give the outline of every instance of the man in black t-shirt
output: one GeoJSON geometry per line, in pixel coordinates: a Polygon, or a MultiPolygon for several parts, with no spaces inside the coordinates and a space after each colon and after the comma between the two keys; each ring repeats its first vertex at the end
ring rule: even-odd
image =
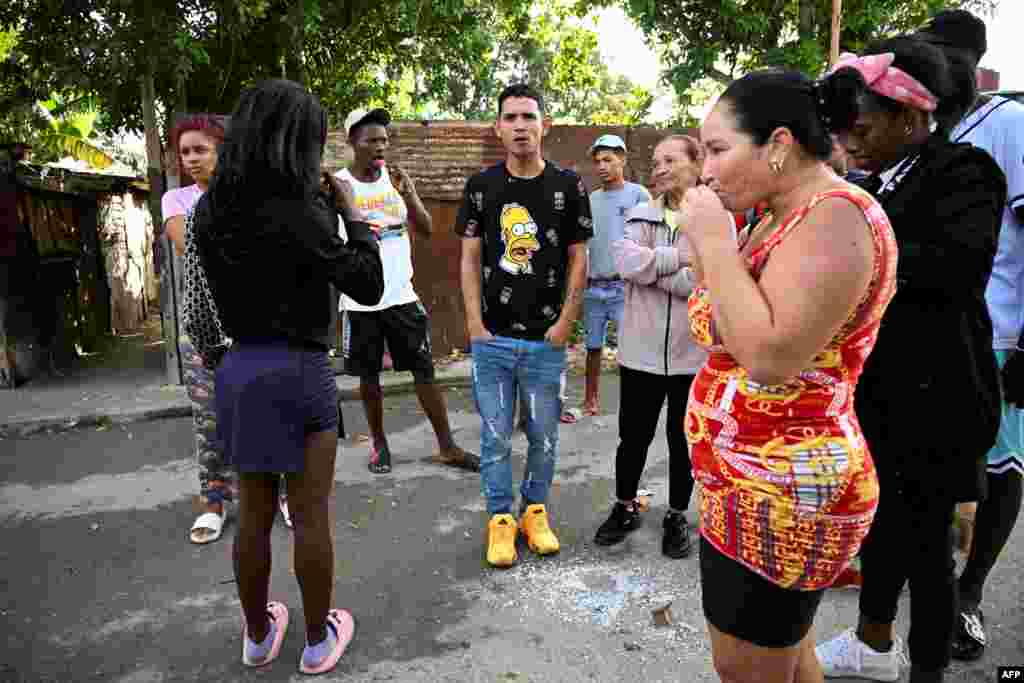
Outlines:
{"type": "Polygon", "coordinates": [[[462,237],[461,280],[474,365],[474,392],[482,420],[481,469],[482,488],[491,518],[488,530],[488,562],[495,566],[511,566],[516,560],[515,538],[520,529],[534,553],[556,553],[560,545],[550,527],[545,506],[554,474],[565,379],[566,358],[565,347],[579,313],[587,275],[586,242],[593,234],[588,195],[578,175],[542,158],[541,143],[551,124],[544,116],[542,96],[526,84],[509,85],[500,95],[496,132],[506,151],[506,160],[468,179],[455,231],[462,237]],[[514,499],[510,442],[518,394],[527,408],[528,459],[522,486],[519,524],[512,515],[514,499]]]}

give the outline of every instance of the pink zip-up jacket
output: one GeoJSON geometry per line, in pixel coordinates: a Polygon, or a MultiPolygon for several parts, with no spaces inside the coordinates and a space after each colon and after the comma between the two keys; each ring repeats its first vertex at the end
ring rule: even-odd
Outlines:
{"type": "Polygon", "coordinates": [[[637,205],[627,214],[624,239],[613,243],[612,248],[621,275],[625,282],[625,304],[622,329],[619,335],[619,363],[629,369],[664,375],[698,374],[706,359],[706,352],[692,341],[687,316],[687,299],[695,284],[692,271],[688,266],[691,245],[681,230],[672,231],[664,219],[664,203],[660,197],[649,202],[637,205]]]}

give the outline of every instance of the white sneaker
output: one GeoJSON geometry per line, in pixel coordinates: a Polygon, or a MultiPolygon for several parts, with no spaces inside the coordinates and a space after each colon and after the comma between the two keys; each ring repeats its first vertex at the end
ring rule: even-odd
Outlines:
{"type": "Polygon", "coordinates": [[[878,652],[858,639],[854,629],[849,629],[831,640],[817,646],[815,652],[826,677],[847,677],[889,682],[893,682],[899,680],[903,648],[901,639],[895,638],[891,649],[887,652],[878,652]]]}

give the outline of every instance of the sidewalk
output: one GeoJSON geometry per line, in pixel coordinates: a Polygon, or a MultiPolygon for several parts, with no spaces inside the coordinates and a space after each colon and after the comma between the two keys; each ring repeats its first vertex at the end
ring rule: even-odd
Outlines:
{"type": "Polygon", "coordinates": [[[154,335],[153,330],[112,338],[107,346],[97,353],[77,359],[74,367],[63,376],[41,376],[14,390],[0,390],[0,437],[26,435],[47,430],[55,431],[80,426],[97,425],[107,422],[187,415],[190,407],[182,387],[165,386],[164,351],[158,328],[154,335]]]}
{"type": "MultiPolygon", "coordinates": [[[[26,436],[44,431],[56,431],[78,427],[187,416],[192,412],[184,386],[163,384],[164,375],[161,367],[158,372],[113,372],[82,377],[50,378],[13,390],[0,392],[0,438],[26,436]]],[[[436,384],[443,386],[467,386],[471,375],[470,360],[462,360],[437,369],[436,384]]],[[[386,395],[406,393],[414,389],[410,373],[387,372],[381,375],[381,383],[386,395]]],[[[340,399],[344,401],[359,400],[358,377],[340,376],[336,378],[340,399]]]]}
{"type": "MultiPolygon", "coordinates": [[[[68,376],[39,378],[15,390],[0,390],[0,438],[27,436],[41,432],[137,421],[188,416],[192,410],[183,385],[166,385],[162,341],[149,341],[141,334],[122,337],[107,352],[85,360],[68,376]]],[[[436,383],[441,386],[469,386],[471,379],[471,361],[466,355],[438,360],[436,368],[436,383]]],[[[406,372],[385,372],[380,377],[385,396],[412,392],[414,387],[412,376],[406,372]]],[[[359,379],[351,376],[338,376],[336,380],[341,401],[359,401],[359,379]]],[[[581,347],[570,350],[569,369],[572,374],[582,375],[585,353],[581,347]]],[[[606,351],[603,364],[604,372],[613,371],[617,365],[614,352],[606,351]]]]}

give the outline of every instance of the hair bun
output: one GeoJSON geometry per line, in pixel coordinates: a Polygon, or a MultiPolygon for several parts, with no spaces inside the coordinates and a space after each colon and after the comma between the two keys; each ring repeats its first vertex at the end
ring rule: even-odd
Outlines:
{"type": "Polygon", "coordinates": [[[826,129],[833,133],[844,132],[852,127],[858,116],[858,100],[865,88],[865,82],[862,76],[857,70],[850,67],[842,67],[815,82],[814,87],[817,108],[826,129]]]}

